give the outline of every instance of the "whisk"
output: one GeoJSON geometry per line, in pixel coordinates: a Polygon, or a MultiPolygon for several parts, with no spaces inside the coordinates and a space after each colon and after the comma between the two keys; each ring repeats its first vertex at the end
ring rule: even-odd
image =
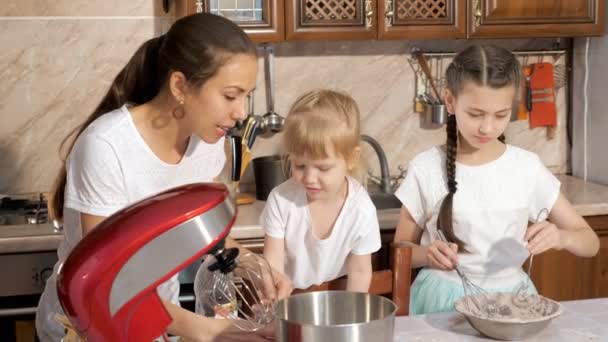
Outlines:
{"type": "MultiPolygon", "coordinates": [[[[485,314],[489,317],[498,313],[502,315],[508,315],[511,313],[511,309],[505,305],[500,305],[496,299],[490,296],[486,290],[472,282],[468,276],[462,271],[457,263],[454,268],[456,272],[461,279],[465,295],[464,302],[467,309],[470,312],[476,312],[480,314],[485,314]],[[473,304],[475,311],[471,308],[471,303],[473,304]]],[[[442,230],[438,228],[437,233],[442,242],[449,243],[442,230]]]]}
{"type": "Polygon", "coordinates": [[[196,312],[208,316],[233,320],[234,325],[243,330],[254,331],[261,329],[271,323],[274,319],[274,305],[277,297],[271,268],[265,258],[253,253],[246,253],[239,256],[237,248],[231,248],[207,257],[200,267],[195,277],[194,289],[196,300],[196,312]]]}
{"type": "MultiPolygon", "coordinates": [[[[512,300],[513,304],[519,307],[523,307],[531,305],[535,303],[538,298],[538,296],[529,295],[528,293],[529,285],[531,281],[530,274],[534,255],[530,253],[530,256],[527,271],[527,276],[522,282],[515,292],[512,300]]],[[[546,208],[543,208],[538,214],[536,218],[536,223],[541,222],[541,216],[544,212],[548,216],[550,211],[546,208]]]]}

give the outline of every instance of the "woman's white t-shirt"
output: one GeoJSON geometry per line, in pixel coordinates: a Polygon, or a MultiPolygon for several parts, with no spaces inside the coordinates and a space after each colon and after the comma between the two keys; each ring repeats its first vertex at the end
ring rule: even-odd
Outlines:
{"type": "Polygon", "coordinates": [[[269,196],[265,207],[260,218],[260,224],[268,236],[279,239],[285,239],[285,273],[292,281],[295,288],[303,289],[315,285],[337,278],[346,274],[346,260],[350,254],[361,255],[370,254],[379,250],[381,246],[379,225],[375,208],[366,190],[354,178],[348,177],[348,194],[342,209],[328,238],[320,240],[313,235],[311,218],[305,189],[296,181],[292,178],[273,189],[269,196]]]}
{"type": "MultiPolygon", "coordinates": [[[[137,130],[127,107],[123,107],[102,115],[86,128],[77,140],[67,160],[67,180],[65,189],[64,214],[64,238],[58,249],[58,262],[55,266],[54,273],[48,280],[38,308],[36,322],[41,341],[54,341],[64,336],[63,329],[54,319],[54,313],[63,313],[56,294],[56,278],[58,265],[63,262],[72,249],[82,238],[80,213],[106,217],[126,206],[152,195],[177,186],[191,183],[212,181],[221,171],[226,160],[224,149],[224,138],[214,144],[208,144],[195,136],[191,136],[184,156],[178,164],[166,164],[154,154],[137,130]]],[[[162,298],[178,304],[179,285],[176,275],[156,289],[162,298]]]]}
{"type": "MultiPolygon", "coordinates": [[[[453,225],[455,234],[464,242],[470,253],[459,253],[459,265],[464,272],[475,278],[480,286],[492,288],[515,286],[521,279],[521,266],[529,255],[524,237],[529,222],[535,222],[540,212],[545,208],[550,211],[558,198],[560,191],[560,182],[543,164],[536,154],[508,144],[504,153],[494,161],[478,166],[469,166],[456,161],[456,173],[457,189],[453,201],[453,225]]],[[[417,224],[423,230],[420,245],[428,245],[437,238],[436,225],[441,202],[448,193],[445,166],[446,155],[440,147],[434,147],[416,156],[410,163],[407,175],[395,194],[411,214],[417,224]]],[[[431,270],[456,281],[460,280],[454,271],[448,272],[431,270]]],[[[547,212],[540,219],[546,219],[547,212]]]]}

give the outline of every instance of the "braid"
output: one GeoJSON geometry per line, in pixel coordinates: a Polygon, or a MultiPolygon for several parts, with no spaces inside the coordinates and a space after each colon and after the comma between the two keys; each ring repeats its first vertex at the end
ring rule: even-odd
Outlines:
{"type": "Polygon", "coordinates": [[[452,209],[453,207],[453,197],[457,190],[456,171],[457,139],[458,135],[457,126],[455,115],[449,115],[448,117],[446,129],[447,136],[446,149],[446,168],[448,192],[441,205],[438,217],[437,228],[442,230],[448,241],[454,242],[458,245],[459,251],[466,251],[464,242],[457,237],[454,232],[453,225],[452,209]]]}
{"type": "Polygon", "coordinates": [[[446,161],[446,167],[448,182],[448,189],[450,194],[454,194],[457,190],[457,183],[455,179],[455,162],[457,151],[457,134],[456,120],[455,115],[449,115],[448,118],[446,128],[447,137],[446,152],[447,156],[446,161]]]}

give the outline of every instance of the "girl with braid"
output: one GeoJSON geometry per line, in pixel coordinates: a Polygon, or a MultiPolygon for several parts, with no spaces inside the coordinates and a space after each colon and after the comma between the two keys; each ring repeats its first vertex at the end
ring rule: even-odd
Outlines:
{"type": "MultiPolygon", "coordinates": [[[[443,95],[449,113],[446,146],[434,147],[416,156],[410,163],[407,175],[396,194],[403,204],[395,237],[395,241],[409,241],[413,243],[412,268],[422,268],[411,287],[410,314],[451,311],[456,300],[464,296],[463,284],[453,268],[458,265],[475,284],[490,292],[512,292],[528,277],[521,267],[528,256],[538,254],[550,249],[566,250],[577,256],[592,257],[599,251],[599,240],[591,228],[560,192],[560,182],[543,164],[537,155],[504,142],[504,136],[512,111],[516,107],[516,95],[521,75],[521,67],[513,54],[500,47],[473,45],[457,55],[446,71],[447,87],[443,95]],[[443,243],[437,233],[440,229],[450,243],[443,243]]],[[[534,286],[529,286],[530,293],[536,293],[534,286]]]]}

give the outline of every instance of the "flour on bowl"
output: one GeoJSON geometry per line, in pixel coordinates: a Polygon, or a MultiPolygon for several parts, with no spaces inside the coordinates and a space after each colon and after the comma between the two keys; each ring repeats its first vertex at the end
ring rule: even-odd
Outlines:
{"type": "Polygon", "coordinates": [[[477,318],[500,322],[519,322],[523,323],[536,321],[545,320],[559,314],[560,305],[556,302],[539,295],[531,295],[519,296],[514,293],[493,293],[482,296],[475,297],[480,305],[479,309],[476,305],[467,305],[467,301],[472,301],[472,299],[466,297],[457,303],[457,310],[463,314],[472,316],[477,318]]]}

